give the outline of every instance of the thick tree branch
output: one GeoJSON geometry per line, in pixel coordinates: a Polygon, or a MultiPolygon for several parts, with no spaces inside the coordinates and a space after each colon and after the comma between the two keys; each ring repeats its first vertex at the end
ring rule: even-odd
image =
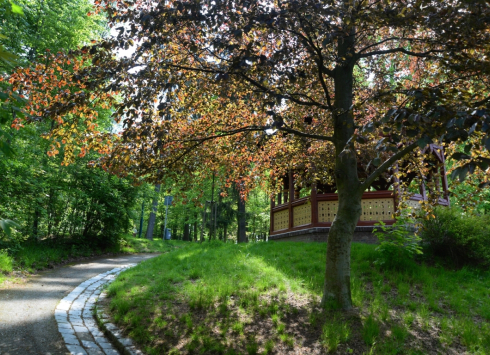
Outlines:
{"type": "MultiPolygon", "coordinates": [[[[301,96],[307,97],[311,102],[306,102],[295,98],[292,96],[297,94],[291,94],[281,93],[280,95],[286,99],[303,106],[314,106],[319,107],[325,109],[331,109],[326,105],[322,104],[305,95],[306,94],[301,94],[301,96]]],[[[270,94],[277,95],[274,91],[261,84],[257,81],[249,77],[243,73],[238,73],[242,78],[249,83],[262,91],[270,94]]],[[[231,72],[230,75],[234,75],[231,72]]]]}
{"type": "Polygon", "coordinates": [[[202,143],[206,141],[219,138],[233,135],[245,132],[262,131],[264,131],[270,127],[264,126],[247,126],[249,127],[244,127],[234,130],[221,132],[221,133],[210,136],[191,139],[182,140],[182,142],[198,142],[202,143]]]}
{"type": "Polygon", "coordinates": [[[280,127],[279,130],[282,131],[298,136],[302,137],[315,139],[318,140],[334,142],[333,137],[320,135],[311,134],[299,131],[286,127],[280,127]]]}
{"type": "Polygon", "coordinates": [[[365,58],[377,55],[380,55],[393,53],[397,53],[397,52],[406,54],[412,56],[425,58],[433,56],[431,55],[437,53],[442,53],[445,51],[443,50],[432,50],[424,52],[415,52],[407,50],[403,48],[392,48],[394,49],[382,50],[374,51],[362,54],[358,54],[358,58],[365,58]]]}
{"type": "Polygon", "coordinates": [[[386,42],[395,40],[399,40],[401,38],[397,37],[391,37],[386,39],[385,39],[381,41],[367,46],[361,49],[358,53],[361,53],[369,49],[370,48],[375,47],[386,42]]]}
{"type": "Polygon", "coordinates": [[[408,154],[418,146],[417,143],[412,143],[392,156],[382,164],[361,184],[361,189],[366,190],[370,186],[379,175],[385,171],[391,166],[399,159],[408,154]]]}
{"type": "MultiPolygon", "coordinates": [[[[249,127],[244,127],[234,130],[221,132],[221,133],[210,136],[184,140],[181,142],[200,142],[202,143],[206,141],[245,132],[264,131],[272,128],[268,126],[247,126],[249,127]]],[[[280,131],[286,132],[297,136],[319,140],[325,141],[329,141],[334,142],[332,137],[307,133],[283,126],[277,129],[280,131]]]]}

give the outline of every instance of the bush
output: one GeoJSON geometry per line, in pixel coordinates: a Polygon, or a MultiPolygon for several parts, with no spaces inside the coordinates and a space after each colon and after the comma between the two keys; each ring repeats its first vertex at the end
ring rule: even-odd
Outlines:
{"type": "Polygon", "coordinates": [[[422,248],[420,244],[421,238],[416,235],[412,229],[408,220],[400,217],[397,220],[395,224],[391,226],[387,226],[381,221],[375,225],[378,227],[374,229],[373,232],[379,240],[379,246],[375,249],[379,254],[379,256],[375,263],[386,268],[402,270],[408,268],[415,255],[422,254],[422,248]]]}
{"type": "Polygon", "coordinates": [[[490,265],[490,215],[484,215],[480,216],[463,213],[455,207],[448,208],[443,206],[435,208],[434,213],[435,217],[424,221],[421,235],[424,245],[429,252],[436,256],[439,256],[451,261],[457,266],[462,266],[466,264],[475,264],[485,266],[490,265]]]}
{"type": "Polygon", "coordinates": [[[0,250],[0,273],[6,273],[11,272],[13,268],[12,265],[12,259],[8,254],[6,250],[0,250]]]}

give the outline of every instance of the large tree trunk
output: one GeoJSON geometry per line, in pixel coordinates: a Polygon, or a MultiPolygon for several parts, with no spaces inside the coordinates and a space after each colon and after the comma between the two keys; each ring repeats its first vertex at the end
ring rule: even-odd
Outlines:
{"type": "MultiPolygon", "coordinates": [[[[322,305],[332,301],[343,309],[348,309],[352,308],[350,284],[350,261],[351,243],[354,232],[362,211],[361,201],[362,195],[361,183],[358,178],[356,153],[353,144],[347,142],[352,138],[355,128],[352,112],[353,94],[353,65],[348,59],[343,66],[338,66],[335,71],[335,100],[334,104],[337,114],[335,121],[334,141],[336,153],[335,177],[339,201],[339,208],[329,233],[328,240],[326,271],[322,305]]],[[[354,46],[354,35],[340,39],[338,43],[339,58],[352,58],[351,52],[354,46]]]]}
{"type": "Polygon", "coordinates": [[[146,234],[146,238],[150,240],[153,240],[153,233],[156,219],[156,215],[158,206],[159,193],[160,189],[160,184],[156,184],[158,185],[155,185],[155,190],[154,197],[152,203],[152,208],[149,219],[146,234]]]}

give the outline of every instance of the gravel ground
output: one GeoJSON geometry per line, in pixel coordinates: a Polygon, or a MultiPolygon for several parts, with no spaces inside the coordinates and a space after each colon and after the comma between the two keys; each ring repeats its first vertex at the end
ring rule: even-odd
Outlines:
{"type": "Polygon", "coordinates": [[[20,355],[41,354],[46,355],[69,354],[58,330],[54,315],[54,311],[59,301],[71,292],[74,288],[87,279],[121,265],[132,263],[137,263],[143,260],[157,256],[157,254],[141,254],[124,256],[95,258],[84,262],[68,265],[51,270],[41,272],[24,284],[15,284],[7,289],[0,289],[0,355],[20,355]]]}

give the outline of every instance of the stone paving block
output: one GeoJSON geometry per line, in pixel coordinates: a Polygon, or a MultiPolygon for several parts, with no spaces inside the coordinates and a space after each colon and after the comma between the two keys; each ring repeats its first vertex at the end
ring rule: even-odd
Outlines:
{"type": "Polygon", "coordinates": [[[98,331],[98,327],[94,324],[93,325],[85,324],[86,328],[92,333],[98,331]]]}
{"type": "Polygon", "coordinates": [[[58,310],[62,310],[67,311],[70,309],[70,305],[64,304],[59,304],[56,309],[58,310]]]}
{"type": "Polygon", "coordinates": [[[80,346],[72,345],[67,345],[67,348],[71,355],[88,355],[86,351],[80,346]]]}
{"type": "Polygon", "coordinates": [[[92,341],[82,340],[82,344],[84,347],[85,348],[97,348],[95,349],[99,348],[97,344],[96,343],[92,341]]]}
{"type": "Polygon", "coordinates": [[[92,336],[97,337],[104,337],[103,331],[102,333],[99,329],[98,331],[91,332],[92,336]]]}
{"type": "Polygon", "coordinates": [[[111,344],[105,337],[101,336],[94,336],[94,339],[97,344],[102,347],[111,347],[111,344]]]}
{"type": "Polygon", "coordinates": [[[82,326],[73,326],[75,332],[78,333],[83,333],[88,332],[88,329],[86,327],[82,326]]]}
{"type": "Polygon", "coordinates": [[[105,355],[105,354],[102,350],[93,348],[88,348],[90,349],[86,349],[87,353],[90,355],[105,355]]]}
{"type": "Polygon", "coordinates": [[[108,355],[120,355],[120,353],[116,350],[112,348],[113,349],[104,349],[105,354],[108,355]]]}
{"type": "Polygon", "coordinates": [[[107,329],[112,331],[113,330],[118,330],[118,329],[114,324],[110,323],[106,323],[105,326],[107,329]]]}
{"type": "Polygon", "coordinates": [[[71,328],[58,328],[59,332],[63,335],[73,335],[73,336],[75,335],[75,331],[71,328]]]}
{"type": "Polygon", "coordinates": [[[72,327],[70,323],[66,323],[58,322],[58,328],[63,329],[72,329],[72,327]]]}
{"type": "Polygon", "coordinates": [[[67,335],[63,335],[63,338],[66,344],[75,345],[80,345],[80,343],[77,337],[73,335],[74,336],[67,335]]]}
{"type": "Polygon", "coordinates": [[[127,347],[132,347],[133,345],[132,341],[130,339],[126,338],[121,338],[120,337],[119,342],[122,344],[127,347]]]}
{"type": "Polygon", "coordinates": [[[122,338],[123,337],[123,333],[122,335],[121,331],[117,330],[113,331],[110,332],[114,335],[114,336],[118,338],[122,338]]]}
{"type": "Polygon", "coordinates": [[[80,341],[93,341],[93,338],[91,334],[87,332],[85,333],[77,333],[77,336],[80,341]]]}
{"type": "Polygon", "coordinates": [[[68,322],[68,318],[65,316],[55,316],[56,321],[59,323],[66,323],[68,322]]]}

